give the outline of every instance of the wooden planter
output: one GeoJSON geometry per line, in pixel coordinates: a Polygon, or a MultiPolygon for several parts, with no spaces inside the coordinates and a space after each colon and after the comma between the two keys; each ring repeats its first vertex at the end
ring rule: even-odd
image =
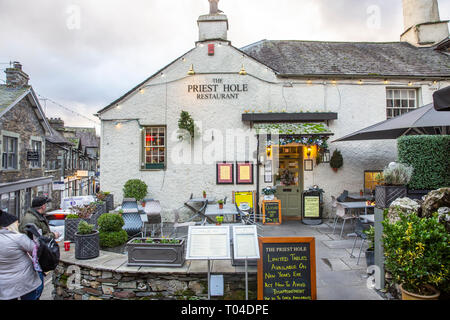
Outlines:
{"type": "Polygon", "coordinates": [[[385,208],[389,208],[390,204],[395,200],[398,198],[402,198],[407,196],[407,190],[406,186],[387,186],[377,185],[376,187],[375,198],[376,206],[383,209],[385,208]]]}
{"type": "Polygon", "coordinates": [[[402,294],[402,300],[438,300],[438,299],[440,295],[440,291],[439,291],[435,288],[431,286],[427,286],[429,289],[435,293],[432,295],[426,296],[414,293],[412,293],[403,289],[402,285],[401,285],[399,286],[402,294]]]}
{"type": "MultiPolygon", "coordinates": [[[[140,238],[135,238],[127,243],[128,259],[128,266],[146,266],[179,267],[183,266],[185,259],[184,249],[185,241],[181,240],[179,244],[155,243],[133,243],[137,240],[143,241],[146,239],[140,238]]],[[[156,242],[163,240],[161,239],[152,239],[156,242]]]]}
{"type": "Polygon", "coordinates": [[[92,259],[98,257],[100,252],[99,239],[99,231],[95,231],[95,233],[87,235],[81,235],[75,232],[75,259],[82,260],[92,259]]]}
{"type": "Polygon", "coordinates": [[[92,223],[90,219],[84,219],[78,218],[76,219],[67,219],[65,220],[64,229],[64,240],[74,242],[74,238],[75,234],[78,230],[78,225],[82,219],[88,223],[92,223]]]}

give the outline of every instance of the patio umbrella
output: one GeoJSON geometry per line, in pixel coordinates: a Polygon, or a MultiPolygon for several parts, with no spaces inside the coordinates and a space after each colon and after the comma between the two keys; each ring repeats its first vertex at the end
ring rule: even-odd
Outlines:
{"type": "Polygon", "coordinates": [[[439,112],[435,110],[433,104],[429,104],[418,109],[388,120],[376,124],[341,138],[332,142],[364,140],[396,139],[403,135],[420,134],[426,134],[433,135],[450,133],[450,112],[439,112]],[[440,130],[435,130],[436,126],[440,128],[440,130]]]}
{"type": "Polygon", "coordinates": [[[438,111],[450,111],[450,86],[446,87],[437,91],[433,94],[434,106],[434,108],[438,111]]]}

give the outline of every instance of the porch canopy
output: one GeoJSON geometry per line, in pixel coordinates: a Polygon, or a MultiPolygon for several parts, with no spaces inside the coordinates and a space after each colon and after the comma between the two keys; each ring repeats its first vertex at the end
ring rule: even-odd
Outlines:
{"type": "Polygon", "coordinates": [[[429,104],[418,109],[388,120],[376,124],[343,137],[332,142],[350,141],[359,140],[371,140],[396,139],[404,135],[425,134],[429,135],[450,134],[450,113],[435,111],[433,104],[429,104]]]}
{"type": "Polygon", "coordinates": [[[440,111],[450,111],[450,86],[446,87],[437,91],[433,94],[434,106],[435,110],[440,111]]]}
{"type": "Polygon", "coordinates": [[[253,125],[258,135],[266,135],[267,137],[266,145],[285,145],[295,143],[306,145],[316,145],[323,148],[327,148],[327,141],[330,136],[334,135],[325,123],[316,123],[312,122],[298,123],[278,123],[257,123],[253,125]]]}

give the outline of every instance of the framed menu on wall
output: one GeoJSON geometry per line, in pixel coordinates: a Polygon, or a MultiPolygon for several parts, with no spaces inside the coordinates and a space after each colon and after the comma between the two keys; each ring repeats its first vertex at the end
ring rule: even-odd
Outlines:
{"type": "Polygon", "coordinates": [[[231,163],[221,162],[223,163],[217,163],[216,176],[217,185],[218,184],[234,184],[234,165],[235,164],[231,163]]]}
{"type": "Polygon", "coordinates": [[[237,184],[253,184],[253,163],[241,162],[237,162],[236,165],[237,184]]]}

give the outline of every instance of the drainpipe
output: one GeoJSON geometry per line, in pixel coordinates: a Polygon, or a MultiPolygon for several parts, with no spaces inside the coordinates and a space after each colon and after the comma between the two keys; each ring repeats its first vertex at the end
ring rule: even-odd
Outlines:
{"type": "Polygon", "coordinates": [[[260,143],[259,134],[257,134],[257,150],[256,154],[257,170],[256,181],[257,179],[256,192],[255,210],[254,214],[257,215],[259,215],[259,200],[260,194],[259,196],[260,184],[260,166],[261,164],[259,158],[259,151],[260,143]]]}

